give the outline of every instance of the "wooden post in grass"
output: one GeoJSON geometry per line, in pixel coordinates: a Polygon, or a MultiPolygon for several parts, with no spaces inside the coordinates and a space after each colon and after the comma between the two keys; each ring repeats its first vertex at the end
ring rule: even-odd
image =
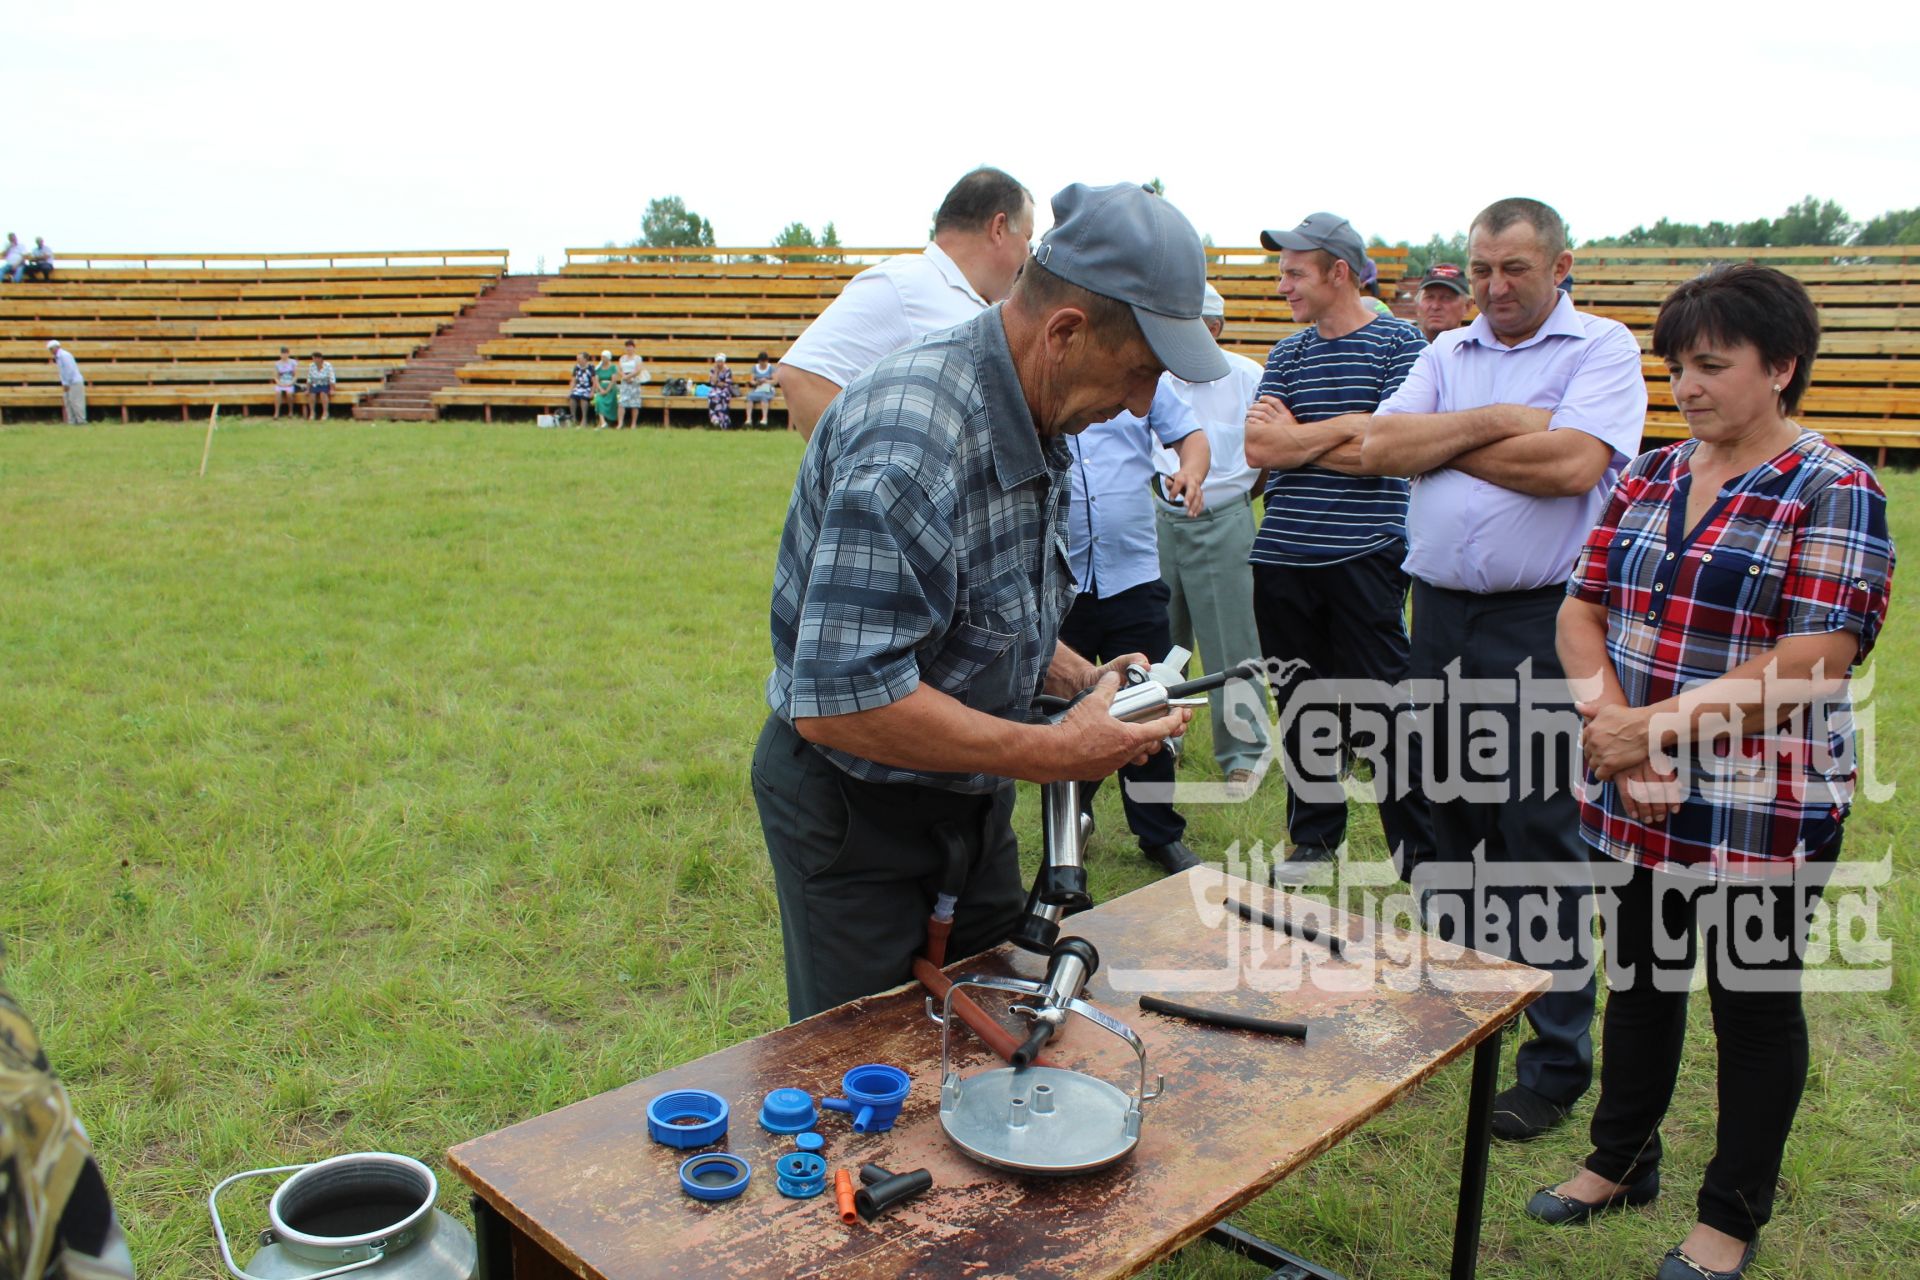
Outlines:
{"type": "Polygon", "coordinates": [[[211,445],[216,424],[219,406],[216,404],[211,411],[203,451],[203,455],[199,470],[199,477],[204,478],[209,460],[211,445]]]}

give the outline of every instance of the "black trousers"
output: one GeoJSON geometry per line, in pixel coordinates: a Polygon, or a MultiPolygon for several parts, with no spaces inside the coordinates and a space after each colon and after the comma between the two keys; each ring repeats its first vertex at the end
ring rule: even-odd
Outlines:
{"type": "Polygon", "coordinates": [[[1397,545],[1341,564],[1307,567],[1254,564],[1254,612],[1263,654],[1284,664],[1273,690],[1283,729],[1281,741],[1286,780],[1288,839],[1295,846],[1334,850],[1346,839],[1348,808],[1342,785],[1342,759],[1350,750],[1375,757],[1375,793],[1388,846],[1403,877],[1432,858],[1433,838],[1415,750],[1402,752],[1392,729],[1402,707],[1361,697],[1331,701],[1306,697],[1303,687],[1312,681],[1360,681],[1397,686],[1408,674],[1409,648],[1404,616],[1409,577],[1399,568],[1405,547],[1397,545]],[[1317,721],[1337,724],[1337,742],[1309,729],[1317,721]]]}
{"type": "Polygon", "coordinates": [[[966,795],[920,785],[864,783],[845,774],[776,715],[768,718],[756,746],[751,779],[773,870],[781,914],[790,1017],[794,1020],[908,982],[913,958],[924,945],[927,922],[939,892],[956,892],[959,898],[946,959],[963,959],[1007,940],[1025,907],[1026,891],[1020,881],[1017,844],[1011,826],[1015,787],[1009,782],[989,795],[966,795]]]}
{"type": "Polygon", "coordinates": [[[1714,884],[1638,866],[1619,894],[1606,937],[1609,995],[1603,1021],[1600,1095],[1592,1121],[1589,1169],[1615,1182],[1635,1181],[1662,1159],[1659,1127],[1671,1102],[1684,1048],[1688,995],[1700,944],[1705,942],[1707,984],[1718,1051],[1718,1110],[1715,1151],[1698,1192],[1698,1221],[1740,1239],[1751,1240],[1769,1220],[1785,1145],[1808,1071],[1808,1039],[1800,992],[1800,977],[1811,916],[1842,843],[1838,835],[1810,860],[1800,883],[1714,884]]]}
{"type": "Polygon", "coordinates": [[[1571,1106],[1591,1085],[1595,991],[1590,850],[1580,835],[1574,771],[1579,765],[1579,724],[1555,649],[1556,618],[1564,593],[1560,587],[1477,595],[1414,582],[1411,677],[1436,685],[1455,672],[1427,713],[1423,766],[1437,853],[1427,920],[1439,935],[1550,972],[1555,986],[1525,1010],[1535,1037],[1519,1047],[1518,1083],[1562,1106],[1571,1106]],[[1458,681],[1485,682],[1478,690],[1458,681]]]}
{"type": "MultiPolygon", "coordinates": [[[[1105,662],[1131,652],[1145,653],[1151,661],[1161,661],[1172,647],[1168,606],[1171,592],[1163,581],[1156,579],[1102,599],[1089,591],[1078,595],[1061,627],[1058,639],[1070,649],[1096,662],[1105,662]]],[[[1130,783],[1174,784],[1176,761],[1172,752],[1163,748],[1139,766],[1127,765],[1120,770],[1123,806],[1128,825],[1144,850],[1182,839],[1187,824],[1169,802],[1143,802],[1132,797],[1130,783]]],[[[1090,806],[1098,781],[1081,787],[1083,806],[1090,806]]]]}

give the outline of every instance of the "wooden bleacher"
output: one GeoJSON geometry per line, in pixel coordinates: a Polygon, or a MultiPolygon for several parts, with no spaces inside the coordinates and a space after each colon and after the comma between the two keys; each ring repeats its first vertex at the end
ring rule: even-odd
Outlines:
{"type": "Polygon", "coordinates": [[[61,392],[45,344],[56,338],[76,357],[86,378],[90,416],[117,408],[124,421],[134,410],[177,409],[182,418],[216,404],[241,413],[273,405],[272,368],[282,345],[289,346],[303,377],[311,352],[322,349],[336,368],[335,408],[346,408],[382,387],[386,379],[503,275],[505,250],[438,250],[389,253],[209,254],[61,253],[53,280],[0,284],[0,417],[9,409],[59,410],[61,392]]]}
{"type": "MultiPolygon", "coordinates": [[[[675,412],[704,414],[706,401],[696,396],[664,397],[659,388],[670,377],[705,382],[712,353],[725,350],[735,371],[735,410],[741,409],[752,363],[762,349],[776,360],[853,275],[880,258],[909,249],[837,249],[841,262],[743,261],[748,255],[788,258],[818,255],[821,250],[724,248],[689,250],[570,248],[561,274],[548,280],[505,328],[506,337],[481,346],[481,359],[460,368],[458,385],[434,393],[440,410],[478,409],[490,422],[496,409],[558,410],[566,405],[572,360],[578,351],[620,350],[630,338],[650,369],[647,405],[658,408],[664,426],[675,412]]],[[[1286,304],[1273,298],[1272,268],[1263,249],[1210,249],[1212,279],[1229,300],[1228,346],[1262,359],[1273,342],[1298,328],[1286,304]]],[[[1374,251],[1386,295],[1404,271],[1405,249],[1374,251]]],[[[772,407],[784,417],[784,401],[777,393],[772,407]]]]}

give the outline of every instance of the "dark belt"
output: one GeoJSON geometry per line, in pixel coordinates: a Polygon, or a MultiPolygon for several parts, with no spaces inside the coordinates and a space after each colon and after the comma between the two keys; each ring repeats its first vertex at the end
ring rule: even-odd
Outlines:
{"type": "Polygon", "coordinates": [[[1418,585],[1443,597],[1467,603],[1521,603],[1566,596],[1565,583],[1556,583],[1536,588],[1496,592],[1481,592],[1443,587],[1421,580],[1418,585]]]}

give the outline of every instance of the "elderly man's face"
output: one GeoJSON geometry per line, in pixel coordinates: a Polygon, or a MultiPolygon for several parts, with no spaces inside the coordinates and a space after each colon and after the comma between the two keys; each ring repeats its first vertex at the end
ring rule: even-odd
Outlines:
{"type": "Polygon", "coordinates": [[[1459,327],[1464,323],[1468,302],[1467,296],[1444,284],[1430,284],[1420,290],[1416,300],[1416,311],[1419,327],[1430,342],[1439,334],[1459,327]]]}
{"type": "Polygon", "coordinates": [[[1111,345],[1091,335],[1083,335],[1060,363],[1047,434],[1075,434],[1098,422],[1105,422],[1126,410],[1144,418],[1150,412],[1160,375],[1165,368],[1137,332],[1121,344],[1111,345]]]}
{"type": "Polygon", "coordinates": [[[1510,344],[1526,340],[1537,331],[1558,301],[1558,283],[1571,269],[1572,253],[1562,251],[1557,258],[1549,257],[1536,229],[1522,218],[1495,234],[1477,225],[1470,234],[1468,271],[1475,302],[1497,337],[1510,344]]]}

